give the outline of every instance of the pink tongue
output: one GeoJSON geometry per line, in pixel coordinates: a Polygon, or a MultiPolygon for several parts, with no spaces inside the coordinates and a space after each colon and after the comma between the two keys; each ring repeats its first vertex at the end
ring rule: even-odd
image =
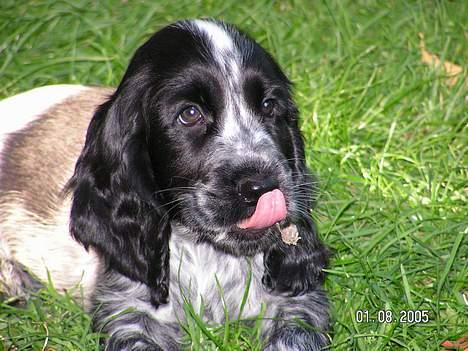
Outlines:
{"type": "Polygon", "coordinates": [[[274,190],[263,194],[258,200],[254,214],[250,217],[239,222],[238,226],[243,229],[260,229],[268,227],[282,220],[286,217],[287,210],[284,195],[278,188],[274,190]]]}

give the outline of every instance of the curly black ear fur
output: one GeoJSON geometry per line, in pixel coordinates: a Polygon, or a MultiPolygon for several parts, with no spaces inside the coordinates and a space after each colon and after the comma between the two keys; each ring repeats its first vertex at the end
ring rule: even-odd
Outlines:
{"type": "Polygon", "coordinates": [[[312,291],[322,284],[325,275],[322,269],[328,265],[330,251],[318,238],[316,227],[309,212],[313,206],[313,183],[310,175],[308,174],[304,156],[304,143],[297,124],[297,118],[295,124],[290,130],[292,152],[294,157],[290,158],[291,167],[293,171],[295,186],[299,191],[299,201],[301,205],[300,218],[296,219],[294,223],[297,227],[300,239],[296,245],[289,245],[280,240],[266,251],[264,257],[264,264],[265,268],[263,282],[266,288],[275,293],[296,296],[312,291]]]}
{"type": "Polygon", "coordinates": [[[148,91],[144,89],[142,79],[124,79],[122,84],[109,100],[98,108],[89,126],[84,147],[75,167],[75,172],[67,187],[73,192],[70,227],[73,237],[87,248],[91,247],[96,250],[104,257],[107,269],[114,270],[134,280],[148,285],[152,292],[152,301],[156,306],[167,302],[169,279],[169,246],[170,226],[161,210],[160,203],[155,195],[158,189],[149,155],[147,141],[149,137],[149,122],[145,120],[144,106],[148,91]]]}

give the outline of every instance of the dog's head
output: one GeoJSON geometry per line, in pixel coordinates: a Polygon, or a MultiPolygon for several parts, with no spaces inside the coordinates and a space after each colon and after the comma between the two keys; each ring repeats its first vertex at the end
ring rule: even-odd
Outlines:
{"type": "MultiPolygon", "coordinates": [[[[295,223],[313,233],[311,238],[304,237],[303,241],[313,241],[312,245],[304,244],[307,249],[317,244],[309,216],[311,204],[311,184],[306,172],[303,143],[298,127],[297,110],[291,96],[290,83],[272,57],[256,43],[233,27],[216,21],[199,20],[179,22],[165,28],[155,34],[136,52],[120,85],[109,101],[98,109],[89,127],[85,145],[70,184],[74,194],[71,215],[71,232],[84,246],[94,246],[107,260],[107,264],[133,279],[143,282],[154,288],[154,302],[159,303],[166,301],[168,284],[168,243],[172,227],[177,226],[181,234],[194,241],[205,241],[232,255],[252,255],[259,252],[270,252],[270,267],[266,259],[267,271],[278,270],[287,254],[287,247],[271,254],[271,248],[281,246],[280,235],[274,224],[295,223]]],[[[295,252],[295,259],[301,259],[301,252],[295,252]]],[[[270,274],[269,285],[276,274],[270,274]]]]}

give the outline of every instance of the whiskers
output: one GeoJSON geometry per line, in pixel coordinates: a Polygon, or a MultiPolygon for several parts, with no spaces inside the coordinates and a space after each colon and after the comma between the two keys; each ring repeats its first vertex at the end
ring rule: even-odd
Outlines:
{"type": "Polygon", "coordinates": [[[197,190],[197,187],[191,186],[180,186],[176,187],[173,187],[159,190],[154,192],[152,195],[155,196],[165,193],[178,192],[184,192],[197,190]]]}
{"type": "MultiPolygon", "coordinates": [[[[199,197],[201,193],[204,198],[219,198],[219,196],[211,190],[204,184],[199,183],[194,186],[180,186],[163,189],[154,192],[152,196],[163,196],[165,195],[171,199],[163,203],[155,209],[164,212],[159,222],[170,220],[170,218],[176,217],[182,210],[193,207],[196,202],[192,199],[199,197]]],[[[176,178],[182,178],[181,176],[176,178]]]]}
{"type": "Polygon", "coordinates": [[[152,194],[154,198],[155,197],[163,195],[167,195],[173,199],[169,201],[163,203],[159,206],[155,208],[155,211],[159,211],[164,214],[161,216],[159,224],[163,223],[165,221],[170,219],[170,215],[175,215],[178,213],[173,211],[176,210],[180,211],[184,203],[188,204],[189,199],[186,195],[194,192],[199,189],[194,186],[177,186],[156,191],[152,194]]]}

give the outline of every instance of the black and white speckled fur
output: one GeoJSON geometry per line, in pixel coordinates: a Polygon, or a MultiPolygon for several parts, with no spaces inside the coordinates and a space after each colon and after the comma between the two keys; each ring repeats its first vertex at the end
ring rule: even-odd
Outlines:
{"type": "Polygon", "coordinates": [[[96,259],[92,269],[96,278],[89,299],[96,329],[108,333],[105,350],[180,350],[182,333],[179,323],[184,317],[182,304],[185,298],[196,307],[203,303],[206,320],[223,323],[225,306],[231,315],[237,317],[249,275],[252,276],[248,299],[243,311],[244,318],[257,316],[263,303],[266,307],[264,324],[265,350],[319,350],[328,344],[326,333],[329,323],[327,298],[321,288],[329,252],[319,240],[309,212],[312,206],[312,184],[305,165],[303,141],[298,126],[298,112],[292,99],[289,81],[270,55],[256,43],[233,27],[217,21],[196,20],[179,22],[164,28],[151,37],[135,54],[119,87],[97,110],[89,125],[85,143],[67,188],[71,197],[70,232],[96,259]],[[288,217],[279,224],[282,228],[292,223],[297,226],[301,239],[296,246],[284,244],[276,226],[264,229],[241,229],[237,223],[253,214],[255,207],[240,196],[239,185],[242,180],[253,177],[272,180],[285,197],[288,217]],[[180,117],[188,108],[200,114],[195,123],[186,123],[180,117]],[[224,306],[216,278],[223,292],[224,306]]]}
{"type": "Polygon", "coordinates": [[[260,314],[263,303],[266,307],[263,324],[264,338],[269,341],[264,350],[293,351],[319,350],[327,344],[328,340],[324,332],[328,327],[328,309],[324,292],[319,288],[298,296],[288,296],[272,294],[265,290],[262,279],[264,269],[263,254],[258,254],[250,258],[229,256],[205,243],[196,244],[178,236],[178,229],[174,228],[172,235],[178,239],[170,241],[171,255],[169,303],[154,310],[147,285],[137,284],[117,273],[104,273],[95,293],[96,315],[96,329],[103,329],[113,336],[108,345],[108,350],[160,350],[180,350],[180,344],[176,341],[181,340],[183,335],[180,329],[179,322],[184,320],[183,301],[191,303],[197,312],[203,303],[204,318],[215,323],[224,323],[226,306],[231,316],[237,317],[250,272],[251,278],[247,302],[242,312],[243,317],[254,317],[260,314]],[[310,329],[299,325],[297,319],[308,324],[310,329]],[[128,340],[139,340],[140,349],[128,340]],[[119,317],[109,320],[109,316],[114,316],[122,313],[119,317]],[[222,293],[217,285],[216,279],[222,288],[222,293]],[[315,327],[318,332],[311,332],[315,327]]]}
{"type": "MultiPolygon", "coordinates": [[[[223,323],[224,311],[216,278],[220,283],[228,309],[234,315],[238,313],[249,270],[252,269],[252,279],[244,316],[249,317],[257,315],[263,302],[267,305],[265,332],[268,350],[317,350],[328,343],[324,334],[328,325],[327,300],[320,287],[323,276],[321,269],[326,263],[327,251],[318,240],[307,210],[310,206],[310,182],[306,174],[302,142],[297,126],[296,110],[289,94],[289,83],[271,57],[252,41],[232,27],[210,20],[179,23],[156,34],[136,55],[116,96],[135,93],[125,91],[125,83],[131,84],[133,75],[137,74],[140,85],[147,73],[140,67],[144,54],[174,37],[182,41],[180,45],[192,55],[175,71],[183,77],[175,84],[172,75],[167,78],[170,83],[156,91],[160,128],[168,130],[166,135],[156,134],[170,144],[176,140],[183,149],[174,151],[168,145],[162,154],[159,145],[149,146],[149,156],[153,164],[174,164],[172,171],[156,170],[159,189],[175,189],[159,199],[163,207],[170,203],[161,217],[170,219],[169,265],[158,268],[168,277],[168,292],[146,280],[129,274],[118,267],[104,273],[96,289],[94,302],[97,308],[96,326],[111,334],[107,349],[151,349],[176,350],[181,336],[177,321],[183,319],[182,293],[196,306],[203,302],[207,319],[223,323]],[[281,242],[279,234],[275,228],[257,231],[241,231],[235,224],[252,211],[242,204],[232,184],[251,174],[274,177],[285,195],[288,207],[287,223],[296,223],[302,238],[298,246],[288,246],[281,242]],[[160,115],[177,115],[165,111],[172,107],[164,93],[173,89],[182,89],[191,74],[197,83],[197,62],[203,62],[204,73],[210,75],[218,97],[218,102],[208,86],[196,92],[197,107],[207,114],[204,121],[188,132],[175,130],[171,120],[167,121],[160,115]],[[275,99],[275,116],[262,116],[253,106],[266,98],[275,99]],[[298,326],[296,319],[309,324],[314,331],[298,326]],[[118,315],[128,309],[136,311],[118,315]],[[136,285],[131,279],[143,281],[136,285]]],[[[169,53],[169,59],[186,56],[187,52],[169,53]]],[[[93,246],[93,239],[82,238],[78,231],[77,238],[93,246]]],[[[80,161],[73,181],[79,183],[80,161]]],[[[157,71],[164,62],[153,63],[157,71]]],[[[77,216],[72,207],[72,217],[77,216]]]]}

